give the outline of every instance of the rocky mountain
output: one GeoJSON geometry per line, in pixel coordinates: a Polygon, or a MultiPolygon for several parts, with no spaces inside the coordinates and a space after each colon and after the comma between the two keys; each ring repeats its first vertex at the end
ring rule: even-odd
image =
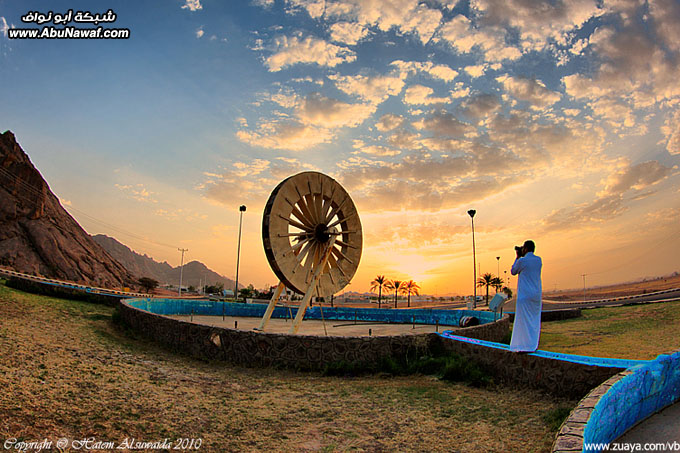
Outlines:
{"type": "Polygon", "coordinates": [[[136,279],[122,264],[118,262],[88,235],[62,206],[30,159],[17,142],[13,133],[7,131],[0,135],[0,265],[20,272],[38,274],[43,276],[110,288],[133,285],[136,279]]]}
{"type": "MultiPolygon", "coordinates": [[[[91,237],[119,262],[123,264],[129,272],[140,277],[150,277],[164,284],[178,285],[180,276],[180,267],[173,267],[166,262],[158,262],[148,256],[137,253],[115,239],[105,235],[96,235],[91,237]]],[[[184,265],[183,274],[183,285],[199,287],[202,281],[210,285],[221,283],[228,289],[233,289],[234,281],[213,271],[199,261],[192,261],[184,265]]],[[[244,286],[239,283],[239,287],[244,286]]]]}

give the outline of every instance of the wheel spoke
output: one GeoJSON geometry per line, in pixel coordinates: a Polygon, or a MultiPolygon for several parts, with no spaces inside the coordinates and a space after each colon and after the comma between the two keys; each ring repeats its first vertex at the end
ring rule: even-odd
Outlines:
{"type": "Polygon", "coordinates": [[[336,239],[335,243],[350,248],[357,249],[357,247],[351,244],[345,242],[338,239],[336,239]]]}
{"type": "Polygon", "coordinates": [[[349,198],[347,196],[342,202],[327,215],[325,219],[325,223],[329,222],[333,217],[333,216],[337,214],[342,207],[346,203],[349,198]]]}
{"type": "Polygon", "coordinates": [[[325,203],[323,204],[322,215],[321,217],[325,220],[327,217],[328,212],[332,205],[332,201],[335,193],[335,189],[336,187],[334,184],[331,188],[331,193],[329,198],[327,198],[325,203]]]}
{"type": "Polygon", "coordinates": [[[350,264],[354,264],[343,252],[338,249],[334,247],[333,246],[332,253],[334,253],[338,258],[338,259],[342,258],[349,262],[350,264]]]}
{"type": "Polygon", "coordinates": [[[310,248],[314,243],[315,245],[315,241],[311,241],[306,244],[298,255],[297,254],[296,262],[293,268],[292,272],[295,273],[297,267],[301,264],[305,257],[309,252],[310,248]]]}
{"type": "Polygon", "coordinates": [[[318,220],[318,216],[316,212],[315,205],[312,194],[305,194],[304,196],[305,202],[309,211],[310,212],[312,221],[315,225],[319,223],[318,220]]]}
{"type": "Polygon", "coordinates": [[[329,263],[335,268],[345,277],[346,277],[346,275],[344,271],[343,271],[335,257],[334,257],[332,253],[329,256],[329,263]]]}
{"type": "Polygon", "coordinates": [[[344,217],[341,220],[340,218],[328,226],[327,228],[331,228],[339,224],[356,215],[356,212],[354,212],[349,215],[344,217]]]}
{"type": "Polygon", "coordinates": [[[280,217],[285,220],[291,225],[304,231],[309,232],[311,231],[310,227],[309,227],[294,220],[290,218],[287,218],[279,214],[279,218],[280,217]]]}
{"type": "Polygon", "coordinates": [[[315,263],[317,259],[319,244],[315,241],[313,246],[309,253],[303,269],[306,270],[305,275],[305,283],[309,283],[309,278],[315,263]]]}
{"type": "Polygon", "coordinates": [[[284,256],[291,251],[297,256],[300,252],[301,249],[304,245],[305,244],[311,240],[313,239],[311,238],[307,238],[303,240],[293,246],[289,252],[284,253],[284,256]]]}
{"type": "Polygon", "coordinates": [[[328,234],[334,235],[338,235],[347,234],[357,233],[357,230],[348,230],[344,231],[330,232],[328,234]]]}
{"type": "Polygon", "coordinates": [[[285,197],[285,201],[291,206],[296,217],[300,220],[305,224],[310,226],[310,228],[313,228],[313,224],[309,217],[305,216],[298,208],[295,203],[291,202],[287,197],[285,197]]]}
{"type": "Polygon", "coordinates": [[[295,185],[295,189],[299,197],[297,204],[300,208],[301,212],[307,217],[310,222],[310,224],[315,225],[314,217],[305,200],[299,189],[295,185]]]}

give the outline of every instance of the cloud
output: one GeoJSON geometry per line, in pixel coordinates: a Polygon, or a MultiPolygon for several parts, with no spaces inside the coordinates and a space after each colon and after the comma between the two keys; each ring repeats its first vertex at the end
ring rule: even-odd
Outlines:
{"type": "Polygon", "coordinates": [[[154,193],[148,190],[143,184],[129,185],[125,185],[115,184],[115,187],[125,193],[131,198],[135,200],[140,202],[144,202],[157,203],[158,201],[153,197],[154,193]]]}
{"type": "Polygon", "coordinates": [[[668,114],[661,130],[666,139],[666,150],[672,155],[680,155],[680,109],[678,109],[674,112],[668,114]]]}
{"type": "Polygon", "coordinates": [[[451,82],[458,76],[458,72],[446,65],[440,64],[435,64],[429,61],[423,62],[396,60],[390,64],[401,72],[402,78],[412,74],[423,73],[427,74],[431,77],[442,80],[446,82],[451,82]]]}
{"type": "Polygon", "coordinates": [[[603,196],[614,195],[622,195],[630,190],[641,191],[661,181],[671,174],[671,169],[661,164],[657,161],[648,161],[620,169],[608,177],[606,183],[603,196]]]}
{"type": "Polygon", "coordinates": [[[376,129],[382,132],[390,131],[402,126],[405,122],[405,118],[399,115],[389,113],[381,116],[379,120],[376,124],[376,129]]]}
{"type": "Polygon", "coordinates": [[[401,91],[405,83],[402,77],[398,75],[376,75],[372,76],[366,75],[344,76],[336,74],[327,77],[336,83],[336,88],[349,95],[358,97],[373,104],[378,104],[384,101],[390,96],[398,95],[401,91]]]}
{"type": "Polygon", "coordinates": [[[318,93],[311,93],[305,97],[304,101],[297,110],[298,117],[307,124],[322,126],[328,128],[335,128],[349,126],[351,127],[360,124],[375,112],[375,106],[368,104],[355,104],[345,103],[335,99],[326,97],[318,93]]]}
{"type": "Polygon", "coordinates": [[[2,33],[6,38],[8,33],[8,31],[10,27],[8,25],[5,18],[6,17],[0,16],[0,33],[2,33]]]}
{"type": "Polygon", "coordinates": [[[354,45],[364,38],[368,35],[368,29],[361,24],[348,22],[338,22],[331,25],[330,30],[332,41],[339,42],[348,45],[354,45]]]}
{"type": "Polygon", "coordinates": [[[330,142],[335,136],[333,132],[327,128],[309,125],[293,119],[288,119],[282,120],[275,119],[262,122],[256,130],[241,130],[236,133],[238,139],[252,146],[256,146],[271,149],[286,149],[296,151],[307,149],[317,145],[330,142]]]}
{"type": "Polygon", "coordinates": [[[437,40],[446,42],[455,50],[460,53],[470,53],[476,49],[482,53],[482,58],[489,62],[500,62],[506,60],[514,61],[520,58],[521,54],[520,50],[512,46],[507,45],[505,41],[506,32],[503,30],[485,27],[481,28],[475,27],[471,20],[462,15],[458,15],[439,29],[437,33],[437,40]]]}
{"type": "MultiPolygon", "coordinates": [[[[596,59],[594,69],[589,75],[573,74],[563,78],[567,93],[578,100],[591,101],[607,95],[612,101],[623,98],[635,108],[644,108],[680,95],[680,86],[677,82],[677,74],[680,69],[680,58],[676,35],[678,34],[677,5],[663,1],[650,7],[650,15],[645,15],[643,7],[619,2],[612,7],[610,23],[598,27],[590,37],[590,47],[596,59]],[[639,15],[641,20],[630,20],[639,15]]],[[[624,123],[626,114],[617,120],[624,123]]]]}
{"type": "Polygon", "coordinates": [[[445,110],[438,110],[433,112],[424,119],[416,123],[416,128],[430,132],[437,136],[450,137],[454,138],[461,137],[474,130],[474,127],[457,119],[453,114],[445,110]]]}
{"type": "Polygon", "coordinates": [[[499,98],[493,94],[479,94],[470,98],[465,104],[463,111],[464,114],[469,117],[475,119],[479,119],[487,117],[490,114],[500,109],[501,105],[499,98]]]}
{"type": "Polygon", "coordinates": [[[198,28],[195,33],[197,39],[200,39],[204,34],[203,26],[202,26],[198,28]]]}
{"type": "Polygon", "coordinates": [[[471,2],[480,16],[479,22],[487,26],[504,27],[510,27],[518,30],[523,49],[528,50],[542,50],[549,41],[564,42],[565,36],[568,32],[578,29],[591,18],[601,16],[605,11],[599,7],[595,0],[579,0],[563,1],[539,0],[535,1],[515,0],[478,0],[471,2]]]}
{"type": "Polygon", "coordinates": [[[378,145],[367,145],[361,140],[356,139],[353,143],[353,147],[357,150],[355,153],[360,152],[366,154],[382,157],[394,156],[399,155],[401,151],[389,148],[384,146],[378,145]]]}
{"type": "Polygon", "coordinates": [[[477,78],[483,76],[487,66],[484,64],[480,64],[482,65],[471,65],[467,66],[464,68],[465,72],[473,78],[477,78]]]}
{"type": "Polygon", "coordinates": [[[229,169],[225,169],[214,173],[204,173],[205,178],[204,182],[196,187],[206,198],[222,204],[233,204],[235,200],[240,200],[239,203],[264,204],[272,189],[282,180],[294,174],[308,170],[316,170],[313,166],[303,163],[297,159],[280,157],[270,161],[255,159],[249,162],[234,162],[229,169]]]}
{"type": "Polygon", "coordinates": [[[201,6],[200,0],[186,0],[184,5],[180,8],[184,9],[188,9],[191,11],[195,11],[203,9],[202,8],[202,4],[201,6]]]}
{"type": "Polygon", "coordinates": [[[503,85],[504,89],[512,96],[518,100],[528,102],[533,108],[542,109],[559,101],[561,97],[560,93],[555,92],[547,89],[544,83],[538,80],[521,77],[515,77],[506,75],[497,78],[496,80],[503,85]]]}
{"type": "Polygon", "coordinates": [[[334,67],[342,63],[355,61],[356,55],[350,49],[331,44],[321,39],[315,38],[311,36],[304,38],[300,36],[280,36],[274,39],[273,47],[274,53],[265,59],[265,64],[271,72],[275,72],[279,71],[286,67],[300,63],[307,64],[316,64],[320,66],[334,67]]]}
{"type": "Polygon", "coordinates": [[[609,175],[605,181],[605,188],[592,202],[575,205],[571,207],[562,208],[552,212],[543,222],[544,226],[547,230],[556,230],[589,227],[596,224],[605,222],[620,215],[629,209],[630,203],[651,195],[647,189],[663,180],[670,175],[671,169],[662,165],[657,161],[649,161],[634,165],[626,164],[609,175]]]}
{"type": "Polygon", "coordinates": [[[656,24],[657,35],[669,49],[675,52],[680,52],[680,4],[674,0],[657,0],[649,3],[649,11],[656,24]]]}
{"type": "Polygon", "coordinates": [[[432,96],[434,91],[432,88],[421,85],[415,85],[408,88],[407,89],[404,96],[404,102],[408,104],[417,105],[422,105],[441,104],[450,102],[450,99],[443,97],[436,97],[432,96]]]}
{"type": "Polygon", "coordinates": [[[361,209],[375,212],[407,210],[434,211],[449,209],[482,199],[505,190],[518,182],[509,178],[498,178],[485,177],[451,184],[445,184],[440,181],[434,182],[422,179],[399,181],[391,179],[357,192],[355,199],[361,209]]]}

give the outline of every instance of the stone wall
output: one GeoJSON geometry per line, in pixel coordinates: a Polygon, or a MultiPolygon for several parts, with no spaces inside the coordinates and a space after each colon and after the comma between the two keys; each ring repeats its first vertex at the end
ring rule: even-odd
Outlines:
{"type": "MultiPolygon", "coordinates": [[[[564,360],[557,360],[553,357],[543,357],[537,354],[513,353],[504,348],[453,340],[441,337],[441,346],[444,350],[449,351],[470,359],[482,365],[501,383],[509,383],[515,386],[538,389],[554,395],[575,398],[581,398],[590,390],[603,382],[613,375],[625,369],[620,367],[578,363],[564,360]]],[[[456,335],[462,336],[458,331],[456,335]]]]}
{"type": "Polygon", "coordinates": [[[584,444],[607,444],[613,442],[636,424],[680,399],[680,351],[670,355],[663,354],[648,363],[630,368],[612,377],[590,392],[571,413],[560,429],[553,447],[553,452],[558,453],[578,451],[584,451],[584,444]]]}
{"type": "MultiPolygon", "coordinates": [[[[421,354],[431,352],[440,347],[441,339],[436,333],[413,335],[358,337],[333,337],[277,334],[264,332],[244,331],[226,328],[207,326],[170,318],[133,307],[124,300],[119,306],[121,318],[125,324],[146,337],[174,350],[198,358],[210,360],[221,360],[240,365],[257,366],[280,366],[297,369],[319,370],[332,363],[345,362],[355,364],[372,364],[385,357],[400,357],[410,352],[421,354]]],[[[509,323],[507,317],[495,323],[456,330],[456,333],[474,338],[496,341],[508,333],[509,323]]]]}

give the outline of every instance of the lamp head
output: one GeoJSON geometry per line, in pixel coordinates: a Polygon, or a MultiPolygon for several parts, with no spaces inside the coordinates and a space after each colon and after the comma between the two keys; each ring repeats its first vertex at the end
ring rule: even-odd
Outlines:
{"type": "Polygon", "coordinates": [[[245,212],[246,211],[246,207],[245,205],[241,205],[239,208],[240,213],[241,212],[245,212]]]}
{"type": "Polygon", "coordinates": [[[476,210],[469,210],[467,213],[469,214],[472,219],[475,216],[476,212],[476,210]]]}

